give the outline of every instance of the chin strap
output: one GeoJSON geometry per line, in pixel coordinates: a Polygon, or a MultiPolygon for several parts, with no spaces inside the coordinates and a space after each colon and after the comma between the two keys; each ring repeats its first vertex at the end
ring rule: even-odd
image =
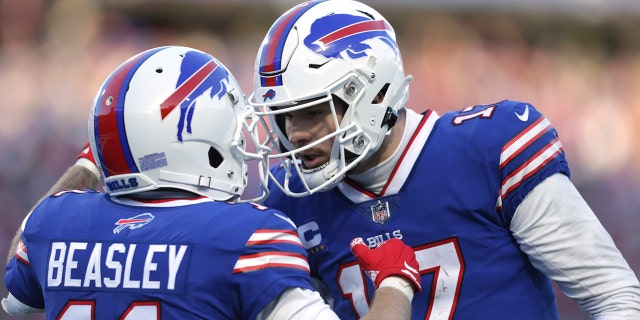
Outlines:
{"type": "Polygon", "coordinates": [[[387,107],[384,118],[383,118],[381,126],[382,127],[385,125],[389,126],[387,128],[388,130],[392,128],[395,124],[397,120],[398,116],[397,111],[391,108],[392,107],[387,107]]]}
{"type": "Polygon", "coordinates": [[[381,126],[388,125],[388,130],[390,130],[395,124],[398,117],[397,112],[403,105],[406,101],[407,98],[406,93],[408,87],[410,83],[413,79],[413,75],[408,75],[403,81],[400,85],[394,96],[389,100],[394,104],[387,107],[381,126]]]}

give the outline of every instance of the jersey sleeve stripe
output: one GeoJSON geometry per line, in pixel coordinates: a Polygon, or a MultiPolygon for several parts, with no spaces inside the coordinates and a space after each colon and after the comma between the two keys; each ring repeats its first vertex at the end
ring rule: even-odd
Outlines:
{"type": "Polygon", "coordinates": [[[239,273],[255,271],[270,268],[287,268],[304,270],[304,271],[309,272],[309,265],[304,255],[284,252],[275,252],[265,252],[254,254],[241,256],[236,263],[232,272],[233,273],[239,273]]]}
{"type": "Polygon", "coordinates": [[[504,200],[509,193],[517,187],[525,180],[537,172],[558,155],[562,152],[562,146],[559,140],[556,138],[550,142],[547,146],[531,157],[531,159],[523,164],[503,180],[501,190],[501,199],[504,200]]]}
{"type": "Polygon", "coordinates": [[[545,133],[551,129],[551,124],[549,120],[545,118],[540,118],[507,143],[502,150],[500,158],[500,169],[504,168],[508,163],[512,160],[523,150],[530,145],[545,133]]]}
{"type": "Polygon", "coordinates": [[[30,266],[29,257],[28,259],[27,249],[22,240],[20,240],[17,246],[15,254],[16,258],[17,259],[23,263],[28,266],[30,266]]]}
{"type": "Polygon", "coordinates": [[[282,243],[293,244],[302,247],[300,239],[298,235],[295,231],[291,230],[269,230],[263,229],[261,230],[257,230],[249,239],[246,244],[247,246],[256,245],[275,244],[282,243]]]}

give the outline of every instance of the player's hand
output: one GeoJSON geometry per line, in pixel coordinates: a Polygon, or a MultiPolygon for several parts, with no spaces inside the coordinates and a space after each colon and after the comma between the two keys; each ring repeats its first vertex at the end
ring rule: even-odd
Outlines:
{"type": "Polygon", "coordinates": [[[399,239],[393,238],[381,244],[379,247],[372,249],[365,245],[362,238],[356,238],[351,241],[351,251],[357,259],[361,268],[363,269],[374,283],[376,290],[384,279],[390,276],[400,276],[405,278],[414,285],[414,289],[417,293],[421,291],[419,267],[415,254],[412,248],[399,239]]]}
{"type": "Polygon", "coordinates": [[[93,173],[98,180],[101,178],[101,175],[94,157],[89,141],[87,141],[81,150],[78,154],[75,166],[79,166],[83,167],[93,173]]]}
{"type": "Polygon", "coordinates": [[[96,162],[93,155],[89,141],[88,140],[79,153],[77,157],[77,159],[81,159],[82,158],[86,159],[90,161],[95,165],[96,165],[96,162]]]}

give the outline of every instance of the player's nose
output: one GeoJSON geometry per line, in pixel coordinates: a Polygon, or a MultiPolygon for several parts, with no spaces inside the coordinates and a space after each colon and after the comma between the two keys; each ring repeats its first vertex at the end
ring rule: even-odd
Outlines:
{"type": "Polygon", "coordinates": [[[312,136],[311,132],[311,128],[312,124],[299,114],[295,113],[291,113],[287,115],[286,121],[287,135],[291,143],[296,146],[301,146],[311,142],[312,136]]]}

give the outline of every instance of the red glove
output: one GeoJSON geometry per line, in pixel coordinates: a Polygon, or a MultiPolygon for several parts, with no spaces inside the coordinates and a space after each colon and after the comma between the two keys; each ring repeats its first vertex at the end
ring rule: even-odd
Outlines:
{"type": "Polygon", "coordinates": [[[351,241],[351,251],[357,259],[361,267],[367,274],[374,283],[376,290],[384,279],[390,276],[400,276],[413,283],[417,292],[421,291],[419,268],[419,264],[416,259],[413,249],[407,245],[400,239],[393,238],[382,243],[379,247],[372,249],[365,245],[362,238],[356,238],[351,241]]]}
{"type": "Polygon", "coordinates": [[[77,160],[76,161],[75,166],[81,166],[89,170],[95,175],[98,180],[101,179],[101,175],[96,163],[89,141],[88,140],[77,156],[77,160]]]}
{"type": "Polygon", "coordinates": [[[78,159],[83,158],[84,158],[90,161],[95,165],[96,163],[90,146],[90,142],[88,140],[80,152],[77,157],[78,159]]]}

